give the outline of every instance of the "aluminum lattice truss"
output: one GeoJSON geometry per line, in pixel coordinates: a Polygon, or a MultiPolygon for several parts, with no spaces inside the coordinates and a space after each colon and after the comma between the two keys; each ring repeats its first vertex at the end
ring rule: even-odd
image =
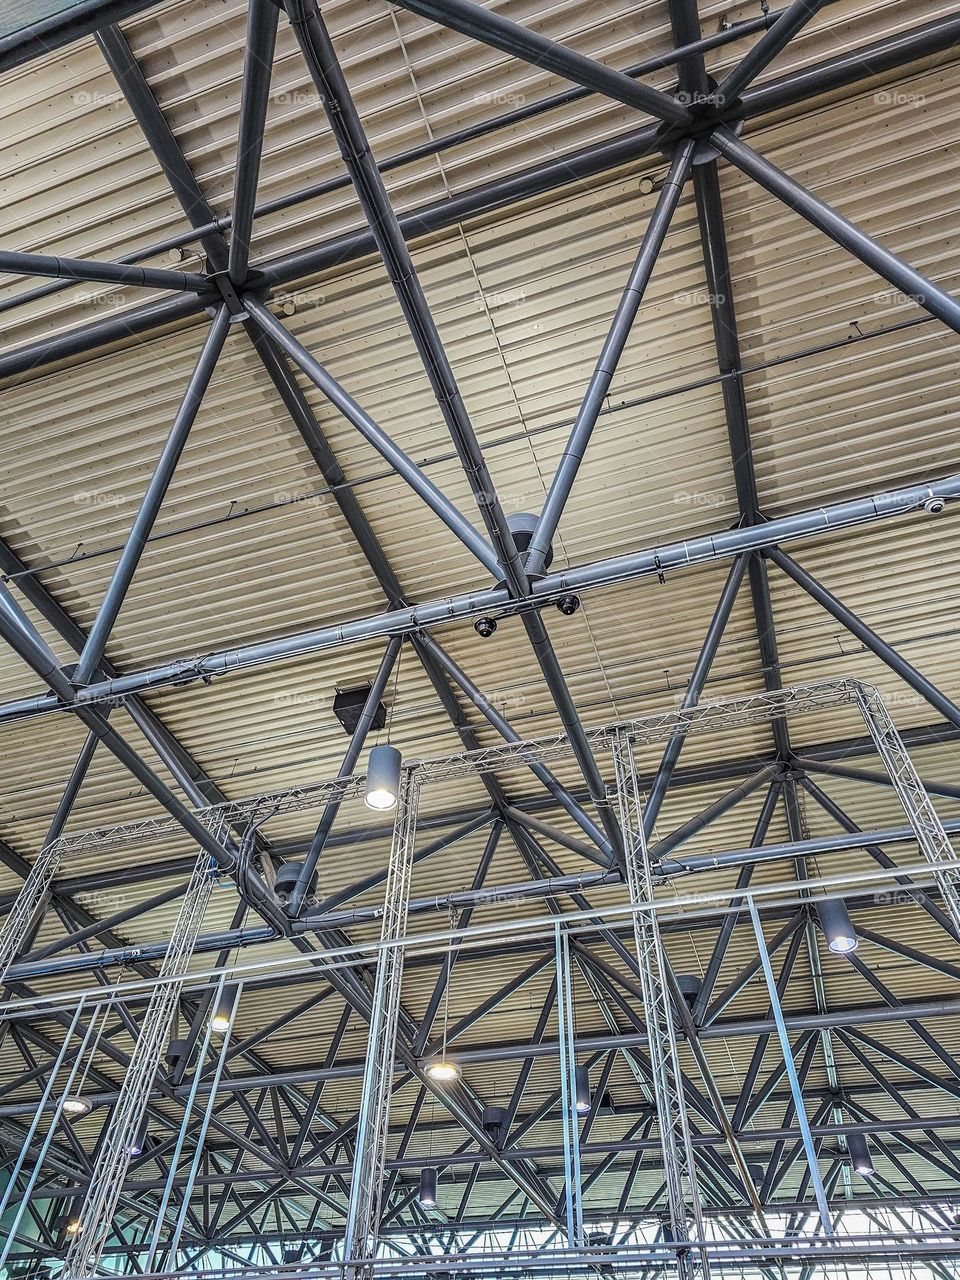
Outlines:
{"type": "MultiPolygon", "coordinates": [[[[309,0],[293,0],[286,6],[372,230],[346,256],[378,250],[386,264],[476,498],[485,534],[481,535],[262,303],[266,292],[336,262],[345,249],[337,241],[281,261],[260,264],[254,293],[248,258],[258,209],[255,197],[277,10],[268,0],[251,0],[234,210],[221,218],[209,207],[118,28],[103,28],[97,39],[194,228],[177,243],[201,240],[212,271],[206,278],[138,266],[3,252],[5,269],[59,278],[46,292],[83,279],[176,292],[154,306],[1,356],[0,375],[21,372],[215,307],[216,313],[189,386],[89,637],[83,633],[8,547],[0,546],[0,568],[81,659],[72,672],[60,664],[5,585],[0,583],[0,633],[52,690],[0,706],[0,720],[68,710],[91,730],[87,758],[80,761],[36,870],[15,861],[30,884],[7,928],[0,956],[5,970],[21,951],[46,902],[76,918],[79,908],[56,889],[58,861],[72,846],[57,841],[95,744],[103,743],[170,814],[116,831],[115,845],[182,828],[201,845],[278,935],[290,928],[263,880],[239,871],[236,843],[270,806],[219,805],[216,785],[139,699],[139,694],[374,636],[408,636],[471,755],[476,745],[449,685],[451,680],[509,742],[506,748],[484,753],[491,800],[514,840],[520,836],[494,769],[530,763],[595,846],[604,865],[615,860],[622,834],[613,825],[594,757],[610,740],[584,731],[540,619],[539,608],[566,592],[588,590],[684,566],[735,557],[730,581],[691,681],[684,713],[695,709],[741,575],[749,579],[768,694],[777,695],[778,667],[764,561],[782,569],[957,729],[960,709],[778,547],[787,541],[917,511],[927,502],[960,497],[960,474],[787,517],[767,519],[758,506],[736,335],[716,168],[703,149],[714,149],[957,332],[960,312],[953,299],[781,173],[734,135],[739,124],[949,47],[960,31],[960,16],[948,15],[889,40],[757,88],[751,83],[821,6],[801,0],[728,33],[702,38],[695,8],[682,0],[670,3],[677,53],[623,75],[466,1],[403,0],[406,7],[560,74],[578,87],[477,128],[492,131],[587,93],[606,94],[645,113],[639,129],[577,157],[468,192],[446,207],[395,218],[319,12],[309,0]],[[573,428],[526,561],[519,559],[404,242],[406,237],[637,159],[667,144],[672,165],[573,428]],[[230,326],[243,325],[383,588],[390,610],[366,619],[130,673],[117,672],[106,656],[110,636],[230,326]],[[709,279],[741,519],[737,527],[538,577],[544,553],[560,519],[677,204],[692,177],[709,279]],[[472,552],[498,585],[441,601],[408,601],[293,376],[288,361],[297,365],[472,552]],[[563,739],[523,745],[427,633],[430,628],[483,614],[520,614],[565,729],[563,739]],[[132,715],[190,800],[186,807],[106,721],[115,698],[132,715]],[[703,52],[750,32],[765,33],[720,87],[703,84],[703,52]],[[543,762],[565,749],[568,738],[583,774],[588,799],[581,804],[555,782],[543,762]],[[638,77],[662,65],[677,65],[681,90],[675,99],[651,89],[638,77]],[[598,828],[583,806],[592,803],[601,821],[598,828]]],[[[949,844],[884,710],[875,705],[867,726],[915,830],[945,909],[920,893],[913,896],[954,937],[958,926],[957,891],[949,844]]],[[[683,737],[698,724],[679,716],[644,814],[651,825],[671,782],[683,737]]],[[[337,782],[286,794],[287,812],[324,802],[328,814],[360,784],[348,775],[337,782]]],[[[784,719],[773,721],[778,765],[795,767],[784,719]]],[[[803,837],[789,785],[783,789],[794,844],[803,837]]],[[[109,928],[81,915],[88,936],[112,937],[109,928]]],[[[329,834],[329,824],[310,849],[318,857],[329,834]]],[[[426,154],[457,144],[440,138],[426,154]]]]}
{"type": "MultiPolygon", "coordinates": [[[[352,1272],[363,1273],[363,1259],[374,1259],[379,1238],[410,891],[420,789],[424,784],[520,764],[528,766],[573,748],[555,735],[545,739],[410,765],[404,769],[381,917],[381,942],[370,1008],[370,1028],[344,1248],[352,1272]]],[[[733,729],[793,714],[849,706],[860,710],[874,739],[883,743],[884,759],[945,903],[955,902],[960,869],[941,822],[876,691],[846,678],[682,708],[596,729],[587,734],[592,744],[612,751],[619,823],[625,839],[625,877],[631,903],[652,905],[656,872],[644,832],[644,814],[634,750],[638,744],[672,740],[680,735],[733,729]]],[[[176,1008],[217,868],[202,850],[119,1097],[67,1261],[68,1275],[81,1278],[92,1272],[111,1228],[131,1157],[132,1141],[140,1126],[170,1034],[176,1008]]],[[[681,1276],[710,1272],[707,1247],[688,1244],[706,1239],[670,989],[672,977],[654,910],[639,910],[632,917],[654,1097],[662,1147],[671,1232],[681,1276]]],[[[556,948],[562,1055],[561,1092],[567,1162],[568,1241],[577,1250],[585,1245],[573,1078],[569,940],[558,931],[556,948]]],[[[260,825],[268,815],[330,803],[329,787],[278,793],[200,816],[221,836],[229,821],[260,825]]],[[[126,825],[55,841],[47,854],[115,846],[124,834],[135,844],[143,843],[157,828],[126,825]]],[[[799,1114],[807,1122],[796,1073],[790,1075],[799,1114]]],[[[734,1137],[730,1142],[747,1187],[751,1180],[734,1137]]],[[[363,780],[340,780],[334,783],[355,795],[363,780]]],[[[824,1207],[814,1152],[809,1148],[810,1166],[824,1207]]],[[[10,931],[19,931],[23,912],[11,912],[10,931]]],[[[783,1032],[784,1060],[792,1065],[792,1049],[783,1032]]],[[[761,954],[769,970],[764,941],[755,915],[761,954]]],[[[159,1216],[149,1259],[152,1263],[158,1245],[159,1216]]],[[[32,902],[35,889],[28,881],[22,895],[32,902]]],[[[761,1238],[769,1234],[761,1216],[761,1238]]]]}

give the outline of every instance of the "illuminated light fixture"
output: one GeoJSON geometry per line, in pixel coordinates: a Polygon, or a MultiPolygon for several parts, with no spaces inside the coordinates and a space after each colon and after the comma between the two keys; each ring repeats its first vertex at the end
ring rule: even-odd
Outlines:
{"type": "Polygon", "coordinates": [[[815,905],[822,930],[827,940],[830,951],[836,954],[847,954],[857,949],[859,940],[844,901],[838,898],[820,899],[815,905]]]}
{"type": "Polygon", "coordinates": [[[575,1106],[577,1114],[586,1115],[591,1111],[592,1102],[588,1068],[584,1065],[580,1065],[575,1068],[574,1078],[575,1086],[575,1106]]]}
{"type": "Polygon", "coordinates": [[[873,1177],[875,1172],[866,1136],[859,1132],[851,1132],[846,1135],[846,1144],[852,1167],[856,1173],[865,1178],[873,1177]]]}
{"type": "Polygon", "coordinates": [[[81,1118],[89,1114],[92,1109],[92,1105],[88,1100],[78,1095],[65,1095],[62,1101],[62,1111],[71,1120],[81,1118]]]}
{"type": "Polygon", "coordinates": [[[211,1030],[216,1034],[223,1035],[229,1031],[238,994],[238,984],[225,984],[216,997],[210,1023],[211,1030]]]}
{"type": "Polygon", "coordinates": [[[65,1236],[71,1237],[76,1236],[82,1230],[82,1198],[78,1196],[72,1196],[65,1208],[60,1221],[60,1227],[65,1236]]]}
{"type": "Polygon", "coordinates": [[[148,1120],[145,1115],[141,1120],[134,1135],[129,1139],[125,1145],[124,1150],[127,1155],[133,1156],[137,1156],[141,1155],[146,1145],[148,1120]]]}
{"type": "Polygon", "coordinates": [[[391,810],[396,806],[399,793],[401,762],[401,751],[388,743],[373,747],[369,756],[364,798],[366,806],[379,811],[391,810]]]}
{"type": "Polygon", "coordinates": [[[459,1064],[450,1060],[444,1056],[427,1063],[424,1069],[428,1078],[435,1083],[445,1085],[453,1084],[462,1077],[462,1069],[459,1064]]]}
{"type": "Polygon", "coordinates": [[[433,1167],[423,1167],[420,1172],[418,1197],[421,1207],[432,1208],[436,1206],[437,1200],[437,1169],[433,1167]]]}

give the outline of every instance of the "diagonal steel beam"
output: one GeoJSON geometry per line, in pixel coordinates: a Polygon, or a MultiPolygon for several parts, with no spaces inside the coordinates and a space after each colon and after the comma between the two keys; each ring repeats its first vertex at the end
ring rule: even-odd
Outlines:
{"type": "Polygon", "coordinates": [[[219,306],[169,434],[161,452],[100,607],[83,648],[72,679],[78,685],[87,683],[97,672],[109,637],[120,611],[199,410],[225,342],[230,320],[227,306],[219,306]]]}
{"type": "Polygon", "coordinates": [[[245,56],[238,133],[232,229],[227,268],[231,282],[238,288],[247,278],[250,246],[267,108],[279,14],[277,6],[270,0],[248,0],[245,56]]]}
{"type": "MultiPolygon", "coordinates": [[[[499,713],[454,659],[442,649],[430,635],[422,632],[417,641],[436,663],[451,677],[464,693],[502,737],[508,742],[520,742],[520,736],[499,713]]],[[[612,861],[615,847],[603,835],[547,767],[537,761],[531,761],[528,766],[531,771],[586,833],[612,861]]]]}
{"type": "Polygon", "coordinates": [[[678,145],[602,348],[567,441],[527,551],[526,568],[530,575],[540,572],[572,489],[653,272],[691,169],[696,143],[688,139],[678,145]]]}
{"type": "Polygon", "coordinates": [[[361,407],[319,361],[252,295],[247,294],[242,297],[244,307],[265,333],[297,364],[316,386],[411,488],[430,509],[482,564],[496,581],[500,579],[502,571],[495,553],[474,527],[413,461],[361,407]]]}
{"type": "MultiPolygon", "coordinates": [[[[949,916],[921,889],[914,886],[909,876],[898,874],[893,877],[896,883],[904,887],[906,894],[920,905],[954,941],[960,942],[960,937],[949,916]]],[[[860,829],[825,791],[803,773],[798,780],[804,788],[822,808],[848,833],[860,833],[860,829]]],[[[896,864],[878,845],[865,845],[866,850],[878,864],[888,869],[894,869],[896,864]]]]}
{"type": "Polygon", "coordinates": [[[954,331],[960,334],[960,303],[921,273],[911,267],[735,136],[727,127],[720,127],[711,136],[711,142],[723,156],[762,187],[795,211],[892,285],[954,331]]]}
{"type": "MultiPolygon", "coordinates": [[[[353,772],[400,652],[402,637],[393,637],[389,641],[371,685],[338,773],[338,777],[349,777],[353,772]]],[[[334,798],[325,807],[300,870],[297,882],[290,895],[287,909],[292,918],[299,915],[306,895],[331,830],[341,807],[342,799],[334,798]]]]}
{"type": "MultiPolygon", "coordinates": [[[[747,556],[738,556],[732,564],[690,677],[681,704],[682,710],[695,706],[701,695],[733,607],[747,567],[747,556]]],[[[665,796],[685,741],[685,735],[679,734],[670,738],[665,748],[653,782],[650,788],[644,814],[644,833],[648,840],[652,834],[665,796]]]]}
{"type": "MultiPolygon", "coordinates": [[[[693,1006],[692,1013],[695,1024],[699,1025],[708,1006],[725,957],[726,950],[738,921],[743,915],[744,898],[739,897],[731,900],[731,910],[724,915],[693,1006]]],[[[751,845],[757,848],[763,844],[773,817],[779,794],[780,782],[776,779],[768,789],[752,836],[751,845]]],[[[749,886],[753,871],[753,864],[748,864],[739,873],[736,889],[745,889],[749,886]]]]}
{"type": "Polygon", "coordinates": [[[770,545],[764,554],[871,651],[953,725],[960,727],[960,708],[920,672],[791,557],[778,548],[770,545]]]}
{"type": "Polygon", "coordinates": [[[519,597],[527,593],[526,574],[447,355],[431,313],[421,283],[349,89],[315,0],[285,0],[288,16],[375,241],[478,506],[486,530],[511,591],[519,597]]]}
{"type": "Polygon", "coordinates": [[[711,99],[721,111],[739,99],[746,88],[787,45],[794,37],[830,0],[793,0],[787,9],[783,11],[770,28],[721,82],[711,99]]]}
{"type": "MultiPolygon", "coordinates": [[[[217,216],[201,191],[173,133],[159,109],[152,91],[123,34],[115,24],[99,28],[95,35],[96,41],[124,96],[191,225],[195,228],[217,228],[217,216]]],[[[225,271],[227,264],[227,251],[219,232],[211,230],[202,237],[203,248],[215,271],[225,271]]]]}
{"type": "Polygon", "coordinates": [[[496,12],[465,0],[396,0],[402,7],[548,71],[654,116],[658,119],[673,125],[684,125],[690,122],[690,113],[672,98],[594,60],[516,23],[496,12]]]}

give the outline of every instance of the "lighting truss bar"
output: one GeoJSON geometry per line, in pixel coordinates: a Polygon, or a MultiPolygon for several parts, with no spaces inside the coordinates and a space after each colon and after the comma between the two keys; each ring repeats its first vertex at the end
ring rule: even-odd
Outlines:
{"type": "MultiPolygon", "coordinates": [[[[344,1258],[365,1262],[375,1256],[381,1217],[392,1089],[405,953],[403,942],[407,932],[408,906],[417,824],[420,784],[416,771],[408,768],[402,771],[383,909],[380,950],[377,965],[355,1147],[355,1154],[344,1240],[344,1258]]],[[[349,1277],[365,1274],[364,1267],[348,1267],[344,1273],[349,1277]]]]}
{"type": "MultiPolygon", "coordinates": [[[[858,692],[866,686],[851,678],[840,678],[660,711],[630,720],[588,729],[585,736],[594,749],[605,750],[619,733],[626,733],[634,743],[647,744],[686,734],[730,730],[791,715],[858,705],[858,692]]],[[[221,825],[257,824],[279,814],[302,811],[324,805],[334,799],[347,800],[363,796],[365,775],[354,776],[262,794],[245,801],[228,802],[192,812],[193,820],[208,831],[221,825]]],[[[415,768],[421,785],[460,777],[481,775],[504,768],[529,766],[543,760],[567,756],[571,748],[566,734],[560,732],[536,739],[514,742],[416,762],[415,768]]],[[[63,855],[74,855],[84,850],[134,845],[142,841],[175,834],[181,829],[175,817],[163,814],[62,837],[59,842],[63,855]]]]}
{"type": "Polygon", "coordinates": [[[24,947],[39,913],[44,908],[52,892],[54,879],[60,866],[61,854],[58,842],[90,763],[99,740],[95,734],[89,732],[72,771],[41,849],[27,875],[0,929],[0,981],[4,978],[13,963],[24,947]]]}
{"type": "MultiPolygon", "coordinates": [[[[668,964],[663,947],[657,913],[651,910],[633,912],[633,930],[640,979],[655,1106],[657,1115],[670,1222],[670,1237],[680,1280],[691,1280],[697,1274],[710,1277],[710,1263],[706,1249],[693,1247],[690,1242],[704,1238],[700,1191],[684,1094],[683,1078],[678,1053],[675,1025],[668,984],[668,964]]],[[[654,882],[644,829],[643,810],[634,755],[635,740],[626,728],[617,732],[612,742],[616,800],[624,843],[626,880],[632,904],[651,904],[654,899],[654,882]]]]}
{"type": "MultiPolygon", "coordinates": [[[[162,980],[154,986],[124,1078],[120,1094],[96,1158],[90,1188],[80,1210],[80,1226],[69,1247],[63,1273],[65,1280],[84,1280],[97,1271],[98,1261],[119,1203],[132,1154],[160,1066],[164,1060],[183,986],[218,869],[208,853],[201,848],[174,927],[160,974],[162,980]]],[[[226,829],[220,826],[217,833],[222,837],[226,829]]]]}
{"type": "MultiPolygon", "coordinates": [[[[960,998],[907,1003],[894,1007],[888,1005],[784,1015],[786,1027],[791,1032],[883,1025],[893,1023],[957,1017],[960,1013],[960,998]]],[[[314,1085],[322,1081],[362,1079],[366,1060],[314,1068],[293,1068],[225,1079],[220,1087],[224,1093],[255,1092],[263,1088],[314,1085]]],[[[556,1059],[560,1050],[558,1041],[545,1039],[537,1042],[458,1048],[457,1059],[462,1065],[507,1062],[542,1057],[556,1059]]],[[[700,1028],[700,1039],[722,1041],[776,1034],[777,1026],[773,1018],[751,1019],[737,1018],[700,1028]]],[[[643,1048],[648,1042],[644,1032],[580,1036],[577,1048],[586,1055],[620,1049],[643,1048]]],[[[960,1116],[955,1111],[951,1119],[922,1117],[865,1122],[862,1132],[909,1132],[929,1126],[960,1127],[960,1116]]],[[[8,1120],[36,1114],[37,1101],[0,1103],[0,1118],[8,1120]]],[[[788,1130],[749,1131],[750,1139],[776,1140],[796,1135],[795,1131],[788,1130]]],[[[117,1101],[118,1091],[102,1090],[89,1095],[94,1106],[107,1106],[117,1101]]],[[[33,1007],[18,1011],[7,1005],[4,1016],[12,1021],[36,1017],[33,1007]]],[[[813,1126],[814,1136],[836,1136],[844,1131],[844,1124],[834,1128],[813,1126]]],[[[659,1149],[659,1139],[651,1139],[647,1146],[634,1146],[633,1150],[659,1149]]],[[[187,1087],[179,1087],[172,1092],[179,1099],[187,1098],[187,1087]]],[[[724,1145],[727,1139],[718,1133],[710,1138],[716,1144],[724,1145]]],[[[165,1095],[156,1090],[150,1100],[160,1102],[165,1095]]],[[[209,1082],[200,1081],[200,1093],[209,1092],[209,1082]]],[[[706,1139],[701,1135],[693,1135],[693,1146],[706,1139]]],[[[395,1070],[404,1070],[404,1062],[396,1062],[395,1070]]],[[[396,1167],[415,1167],[413,1157],[408,1164],[396,1167]]],[[[919,1082],[917,1087],[930,1088],[929,1083],[919,1082]]],[[[558,1148],[548,1154],[562,1155],[558,1148]]],[[[600,1150],[594,1142],[589,1150],[600,1150]]],[[[457,1157],[456,1164],[469,1159],[457,1157]]]]}
{"type": "Polygon", "coordinates": [[[885,767],[924,856],[930,864],[939,893],[949,913],[956,933],[960,933],[960,892],[957,869],[949,865],[955,861],[955,854],[941,819],[936,812],[890,715],[875,689],[865,686],[858,691],[857,701],[880,758],[885,767]]]}
{"type": "MultiPolygon", "coordinates": [[[[531,604],[538,607],[571,592],[576,593],[729,558],[741,553],[916,512],[931,496],[948,500],[960,497],[960,473],[929,483],[901,488],[747,526],[699,536],[545,575],[531,586],[531,604]]],[[[375,615],[354,621],[247,645],[213,654],[177,660],[157,667],[93,683],[78,691],[72,704],[48,694],[0,705],[0,721],[119,699],[153,689],[204,681],[244,668],[347,645],[379,636],[403,634],[485,614],[500,614],[519,607],[505,589],[491,588],[375,615]]]]}
{"type": "Polygon", "coordinates": [[[569,933],[562,929],[559,919],[555,927],[556,1007],[560,1049],[561,1111],[564,1169],[564,1195],[567,1244],[571,1250],[585,1246],[583,1191],[581,1163],[575,1027],[569,933]]]}

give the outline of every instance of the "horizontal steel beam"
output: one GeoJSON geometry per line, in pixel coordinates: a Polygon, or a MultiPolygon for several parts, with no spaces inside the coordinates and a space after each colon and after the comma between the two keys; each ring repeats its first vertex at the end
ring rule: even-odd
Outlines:
{"type": "MultiPolygon", "coordinates": [[[[0,38],[0,73],[7,71],[89,35],[102,25],[127,19],[157,4],[161,0],[74,0],[68,5],[59,5],[56,11],[41,19],[23,23],[0,38]]],[[[28,5],[21,10],[26,14],[28,5]]]]}
{"type": "MultiPolygon", "coordinates": [[[[342,647],[381,636],[405,634],[487,614],[511,614],[521,608],[505,588],[494,587],[247,645],[194,658],[184,658],[86,686],[68,703],[53,695],[40,695],[0,705],[0,722],[107,702],[162,687],[181,686],[304,654],[342,647]]],[[[704,534],[545,575],[532,585],[529,607],[539,607],[569,593],[576,593],[734,557],[740,553],[917,512],[931,496],[949,501],[960,497],[960,473],[924,484],[914,485],[770,520],[763,523],[704,534]]]]}
{"type": "MultiPolygon", "coordinates": [[[[658,128],[647,127],[548,161],[404,215],[398,220],[406,240],[428,234],[528,198],[550,192],[640,159],[658,148],[658,128]]],[[[951,48],[960,40],[960,16],[950,15],[836,57],[748,91],[728,121],[743,117],[756,118],[951,48]]],[[[177,323],[203,311],[199,299],[184,295],[21,347],[0,356],[0,378],[32,371],[101,347],[177,323]]],[[[269,287],[288,285],[300,278],[371,255],[376,249],[373,233],[365,228],[261,266],[262,278],[269,287]]]]}
{"type": "Polygon", "coordinates": [[[202,274],[175,270],[39,254],[0,250],[0,273],[22,276],[36,276],[85,282],[113,284],[132,287],[214,294],[214,287],[209,279],[202,274]]]}

